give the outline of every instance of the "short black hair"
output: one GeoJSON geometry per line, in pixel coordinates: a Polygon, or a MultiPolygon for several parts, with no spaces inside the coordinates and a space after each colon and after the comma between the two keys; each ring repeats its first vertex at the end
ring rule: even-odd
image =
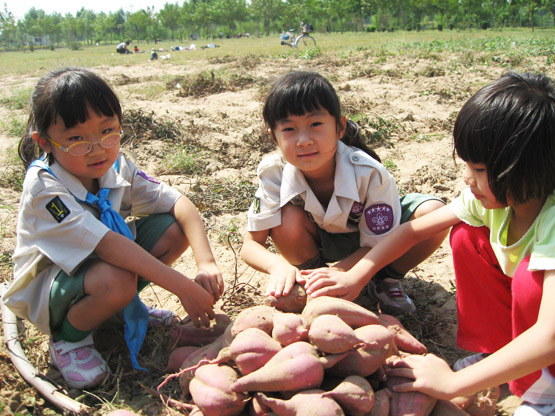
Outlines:
{"type": "Polygon", "coordinates": [[[356,147],[366,152],[376,160],[380,161],[378,156],[365,142],[356,123],[350,120],[343,126],[340,100],[333,86],[325,77],[318,73],[305,71],[292,71],[284,75],[273,84],[264,102],[262,114],[267,127],[273,132],[280,120],[286,119],[289,115],[298,116],[320,109],[325,109],[336,121],[337,128],[343,127],[347,130],[341,139],[345,144],[356,147]]]}
{"type": "Polygon", "coordinates": [[[513,203],[523,203],[533,199],[545,198],[555,190],[555,85],[549,77],[539,74],[509,72],[481,89],[466,102],[459,113],[455,122],[453,134],[454,140],[454,150],[459,157],[465,161],[477,164],[484,164],[488,175],[490,189],[500,203],[506,204],[509,196],[513,203]]]}
{"type": "Polygon", "coordinates": [[[50,72],[39,80],[32,94],[30,113],[25,134],[19,145],[19,154],[26,167],[36,156],[35,145],[31,137],[33,130],[45,136],[48,129],[58,116],[63,120],[66,128],[70,128],[80,123],[84,123],[89,117],[88,108],[100,115],[111,117],[117,116],[122,123],[122,111],[120,103],[115,93],[105,80],[98,75],[88,69],[75,67],[67,67],[50,72]]]}

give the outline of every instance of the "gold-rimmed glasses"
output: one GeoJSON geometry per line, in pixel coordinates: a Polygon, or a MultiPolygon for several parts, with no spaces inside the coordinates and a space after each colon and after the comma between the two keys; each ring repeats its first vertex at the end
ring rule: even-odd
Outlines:
{"type": "Polygon", "coordinates": [[[120,126],[118,132],[112,132],[105,135],[95,142],[91,142],[87,140],[81,140],[73,143],[67,147],[65,147],[45,135],[44,136],[48,141],[61,150],[70,154],[74,156],[81,156],[86,154],[90,152],[95,144],[99,144],[102,148],[110,148],[116,146],[119,142],[123,134],[123,131],[120,126]]]}

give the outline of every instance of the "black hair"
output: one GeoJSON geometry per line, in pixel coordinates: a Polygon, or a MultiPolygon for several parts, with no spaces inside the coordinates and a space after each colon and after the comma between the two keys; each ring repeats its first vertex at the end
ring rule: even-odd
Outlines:
{"type": "Polygon", "coordinates": [[[105,80],[93,72],[85,68],[67,67],[49,73],[39,80],[31,96],[30,113],[25,133],[20,141],[18,151],[20,157],[26,168],[34,160],[40,156],[40,150],[32,138],[33,131],[45,136],[48,129],[58,116],[63,120],[66,128],[70,128],[80,123],[84,123],[89,117],[88,107],[100,115],[111,117],[117,116],[122,123],[122,112],[120,103],[115,93],[105,80]]]}
{"type": "Polygon", "coordinates": [[[320,109],[326,109],[330,115],[334,117],[338,128],[345,127],[345,133],[341,139],[347,145],[356,147],[364,151],[376,160],[380,161],[378,155],[368,147],[360,133],[360,129],[355,122],[348,120],[346,126],[342,126],[342,115],[340,101],[335,90],[329,81],[321,75],[314,72],[294,71],[286,74],[277,80],[272,86],[264,102],[262,114],[267,127],[273,132],[279,121],[284,119],[291,115],[298,116],[320,109]]]}
{"type": "Polygon", "coordinates": [[[555,85],[551,79],[542,74],[521,74],[514,72],[509,72],[478,91],[465,103],[458,115],[454,127],[454,151],[465,161],[477,164],[484,164],[487,172],[490,189],[499,202],[506,204],[509,196],[514,203],[523,203],[533,199],[545,198],[555,190],[555,85]]]}

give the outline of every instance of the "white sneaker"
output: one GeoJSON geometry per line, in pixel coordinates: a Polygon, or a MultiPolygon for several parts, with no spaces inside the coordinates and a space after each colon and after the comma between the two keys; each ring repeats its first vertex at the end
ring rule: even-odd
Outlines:
{"type": "Polygon", "coordinates": [[[100,354],[94,347],[92,335],[88,335],[84,340],[75,343],[67,342],[62,340],[55,342],[50,337],[50,360],[52,365],[58,369],[69,387],[81,389],[91,387],[103,381],[110,371],[105,361],[100,354]]]}
{"type": "Polygon", "coordinates": [[[476,363],[487,357],[490,354],[486,353],[478,353],[465,357],[464,357],[458,360],[453,364],[452,368],[454,371],[458,371],[476,363]]]}
{"type": "Polygon", "coordinates": [[[413,302],[404,292],[401,283],[398,279],[386,278],[386,279],[374,281],[372,280],[368,283],[367,288],[369,297],[379,303],[381,308],[382,312],[393,315],[398,314],[411,314],[416,311],[416,307],[413,302]]]}

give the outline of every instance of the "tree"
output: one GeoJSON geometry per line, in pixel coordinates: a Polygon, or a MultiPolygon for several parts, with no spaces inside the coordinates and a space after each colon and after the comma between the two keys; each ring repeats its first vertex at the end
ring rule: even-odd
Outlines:
{"type": "Polygon", "coordinates": [[[262,23],[266,36],[269,36],[270,32],[270,26],[273,21],[278,21],[284,6],[280,0],[251,0],[251,9],[252,15],[257,22],[262,23]]]}
{"type": "Polygon", "coordinates": [[[171,40],[174,40],[176,34],[180,26],[181,16],[182,10],[177,4],[173,4],[165,3],[164,8],[158,12],[158,19],[162,25],[170,31],[171,40]]]}

